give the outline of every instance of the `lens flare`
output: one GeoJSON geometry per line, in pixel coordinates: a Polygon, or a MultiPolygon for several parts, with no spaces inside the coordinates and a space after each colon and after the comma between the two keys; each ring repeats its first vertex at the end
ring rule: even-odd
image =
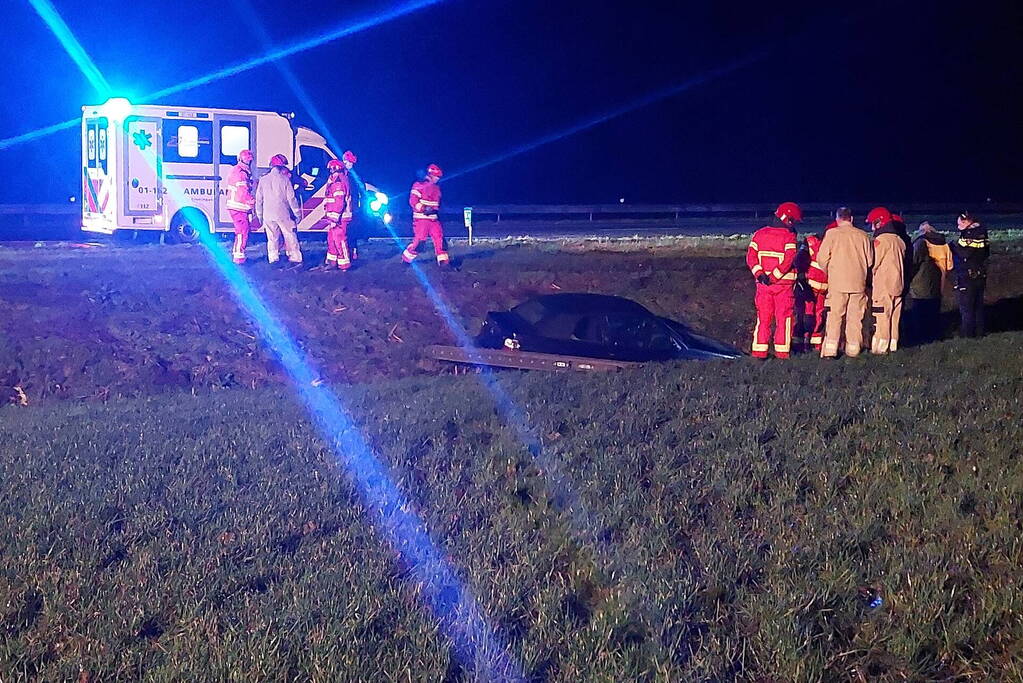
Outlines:
{"type": "Polygon", "coordinates": [[[494,157],[448,174],[442,181],[449,181],[454,178],[489,167],[538,148],[584,131],[621,116],[713,81],[765,58],[769,53],[765,50],[750,55],[687,80],[679,84],[650,93],[638,99],[595,116],[580,123],[544,136],[533,141],[514,148],[494,157]]]}
{"type": "MultiPolygon", "coordinates": [[[[285,327],[219,243],[215,233],[201,228],[197,232],[210,262],[223,278],[231,294],[254,324],[267,347],[277,358],[292,380],[297,391],[339,465],[344,468],[372,519],[373,526],[397,553],[401,563],[421,587],[424,600],[444,632],[452,639],[454,655],[467,670],[485,669],[479,673],[487,680],[523,681],[522,668],[494,628],[488,622],[474,597],[460,579],[457,573],[431,539],[424,523],[412,510],[411,502],[395,485],[386,465],[375,455],[361,435],[352,417],[336,395],[320,381],[319,374],[285,327]]],[[[180,206],[191,205],[178,184],[173,182],[165,187],[180,206]]]]}
{"type": "MultiPolygon", "coordinates": [[[[388,11],[337,27],[327,32],[277,49],[232,66],[225,67],[209,74],[133,98],[136,102],[149,103],[154,100],[227,78],[249,70],[320,46],[339,39],[367,30],[437,4],[444,0],[414,0],[397,5],[388,11]]],[[[41,138],[59,131],[72,128],[80,124],[80,119],[73,119],[0,140],[0,150],[41,138]]],[[[309,112],[316,125],[322,126],[322,118],[317,122],[314,108],[309,112]]],[[[308,109],[312,99],[307,98],[308,102],[303,103],[308,109]]],[[[101,96],[109,95],[109,85],[101,96]]],[[[41,4],[47,0],[33,0],[41,4]]],[[[335,143],[328,139],[333,148],[335,143]]]]}
{"type": "Polygon", "coordinates": [[[49,0],[29,0],[30,4],[58,40],[100,97],[105,100],[111,94],[111,87],[61,16],[49,0]]]}
{"type": "MultiPolygon", "coordinates": [[[[283,59],[272,62],[298,100],[302,105],[319,132],[323,134],[331,149],[336,153],[340,148],[315,104],[287,62],[283,59]]],[[[274,51],[274,45],[265,27],[252,5],[250,0],[232,0],[233,5],[249,27],[256,35],[264,51],[269,52],[274,51]]]]}
{"type": "Polygon", "coordinates": [[[199,77],[151,93],[141,98],[147,101],[164,97],[230,77],[259,66],[315,48],[325,44],[369,29],[439,3],[444,0],[414,0],[409,2],[402,3],[389,10],[334,29],[317,36],[280,48],[238,64],[226,67],[212,73],[199,77]]]}

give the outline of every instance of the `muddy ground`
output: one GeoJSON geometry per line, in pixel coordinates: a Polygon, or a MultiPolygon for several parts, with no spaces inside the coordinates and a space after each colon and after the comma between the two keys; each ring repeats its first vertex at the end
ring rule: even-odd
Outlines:
{"type": "MultiPolygon", "coordinates": [[[[30,403],[53,399],[98,400],[189,389],[202,393],[235,386],[254,387],[278,384],[287,379],[202,246],[42,244],[0,247],[0,401],[30,403]]],[[[454,246],[455,268],[443,273],[426,257],[421,271],[459,324],[475,335],[487,311],[509,307],[534,294],[579,291],[621,295],[635,299],[656,313],[685,321],[697,329],[748,350],[753,286],[743,261],[744,239],[666,239],[643,242],[566,242],[510,245],[454,246]]],[[[358,268],[348,273],[283,272],[271,269],[258,245],[244,273],[305,350],[327,383],[356,383],[443,371],[423,356],[425,345],[456,341],[420,280],[399,261],[397,247],[377,242],[365,248],[358,268]]],[[[1016,242],[1002,242],[992,261],[988,296],[995,329],[1018,329],[1023,298],[1023,251],[1016,242]]],[[[322,261],[323,243],[305,241],[306,269],[322,261]]]]}

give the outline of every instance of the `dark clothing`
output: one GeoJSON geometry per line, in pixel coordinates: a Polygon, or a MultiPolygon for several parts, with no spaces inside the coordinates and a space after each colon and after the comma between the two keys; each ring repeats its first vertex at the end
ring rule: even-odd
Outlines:
{"type": "Polygon", "coordinates": [[[906,326],[906,341],[910,344],[917,345],[930,343],[940,340],[943,332],[941,322],[941,298],[914,298],[910,297],[907,301],[907,306],[903,319],[906,326]]]}
{"type": "Polygon", "coordinates": [[[956,295],[960,310],[961,317],[960,336],[965,337],[979,337],[985,334],[984,293],[986,280],[977,279],[968,282],[964,287],[956,286],[956,295]]]}
{"type": "Polygon", "coordinates": [[[980,225],[975,223],[968,228],[959,232],[958,238],[949,244],[953,257],[953,262],[956,288],[965,287],[972,281],[986,279],[987,271],[987,263],[990,253],[987,231],[980,225]]]}
{"type": "Polygon", "coordinates": [[[960,310],[961,318],[960,334],[964,337],[975,337],[984,335],[984,292],[986,284],[987,266],[990,250],[986,229],[974,222],[968,229],[960,230],[958,239],[949,244],[952,253],[956,295],[960,310]]]}
{"type": "Polygon", "coordinates": [[[912,261],[912,279],[910,285],[910,296],[915,299],[940,299],[942,294],[943,270],[930,252],[940,250],[947,244],[946,236],[937,232],[927,232],[913,240],[911,253],[912,261]]]}

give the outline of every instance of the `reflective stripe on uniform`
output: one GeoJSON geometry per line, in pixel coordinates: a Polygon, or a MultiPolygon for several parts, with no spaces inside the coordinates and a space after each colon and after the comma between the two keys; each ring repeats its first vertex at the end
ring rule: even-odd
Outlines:
{"type": "Polygon", "coordinates": [[[766,256],[774,257],[780,259],[784,258],[784,253],[780,252],[770,251],[766,250],[758,251],[758,252],[761,257],[766,256]]]}
{"type": "Polygon", "coordinates": [[[792,327],[792,319],[788,317],[785,321],[785,343],[780,345],[776,344],[775,349],[776,352],[787,353],[791,351],[792,327]]]}
{"type": "Polygon", "coordinates": [[[433,214],[426,214],[417,212],[413,212],[413,219],[430,220],[438,220],[437,215],[433,214]]]}
{"type": "Polygon", "coordinates": [[[987,240],[973,240],[962,238],[958,239],[958,244],[963,247],[972,248],[983,248],[989,245],[987,240]]]}

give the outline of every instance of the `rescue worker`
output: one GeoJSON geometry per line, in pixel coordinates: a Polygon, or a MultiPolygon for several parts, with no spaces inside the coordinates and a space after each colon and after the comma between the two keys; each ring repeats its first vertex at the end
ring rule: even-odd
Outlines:
{"type": "Polygon", "coordinates": [[[961,315],[960,336],[965,337],[976,337],[983,336],[985,332],[984,297],[987,274],[987,263],[990,253],[987,230],[966,211],[957,217],[958,238],[949,244],[953,258],[954,287],[961,315]]]}
{"type": "Polygon", "coordinates": [[[449,264],[449,256],[445,248],[444,238],[439,216],[441,201],[441,189],[438,183],[443,174],[442,169],[435,164],[430,164],[424,179],[413,183],[410,193],[409,203],[413,211],[413,240],[403,252],[402,259],[407,264],[411,264],[416,258],[419,245],[428,239],[432,239],[438,265],[446,268],[449,264]]]}
{"type": "Polygon", "coordinates": [[[246,263],[246,256],[245,251],[252,226],[250,217],[254,207],[254,185],[251,166],[254,159],[253,153],[249,149],[239,151],[237,158],[237,163],[232,168],[228,176],[227,198],[226,203],[228,211],[233,223],[235,236],[232,252],[232,259],[234,263],[240,265],[246,263]]]}
{"type": "Polygon", "coordinates": [[[889,210],[884,207],[878,207],[868,212],[867,221],[873,231],[874,263],[872,275],[871,300],[875,322],[871,348],[872,353],[879,355],[897,351],[905,281],[905,244],[889,210]]]}
{"type": "Polygon", "coordinates": [[[852,224],[852,211],[844,206],[836,211],[835,217],[837,225],[826,233],[822,241],[817,261],[827,274],[828,284],[826,301],[827,315],[824,341],[821,352],[822,358],[836,358],[842,339],[843,325],[845,333],[845,353],[849,358],[858,356],[862,348],[863,322],[866,306],[866,289],[868,273],[874,262],[873,244],[867,233],[852,224]]]}
{"type": "Polygon", "coordinates": [[[255,211],[266,232],[268,259],[271,265],[279,262],[279,241],[283,234],[287,258],[294,268],[302,264],[302,256],[296,232],[296,219],[301,215],[300,206],[291,181],[291,174],[286,156],[275,154],[270,161],[271,169],[259,179],[255,194],[255,211]]]}
{"type": "MultiPolygon", "coordinates": [[[[823,342],[826,311],[825,303],[827,287],[827,275],[820,266],[817,260],[822,237],[816,234],[806,235],[796,259],[797,281],[795,292],[797,342],[801,343],[802,350],[820,349],[823,342]]],[[[825,233],[837,224],[833,221],[825,227],[825,233]]]]}
{"type": "Polygon", "coordinates": [[[919,225],[918,235],[912,242],[913,275],[911,279],[908,299],[906,303],[906,320],[911,342],[915,344],[929,343],[941,338],[940,312],[944,277],[953,267],[952,254],[944,235],[936,230],[929,222],[925,221],[919,225]]]}
{"type": "Polygon", "coordinates": [[[784,202],[776,209],[774,221],[769,225],[761,228],[754,233],[747,251],[746,262],[756,282],[755,306],[757,318],[753,333],[752,354],[755,358],[767,358],[773,327],[774,353],[776,358],[788,358],[791,352],[794,306],[794,286],[798,277],[794,268],[797,252],[796,237],[794,225],[802,219],[801,207],[792,202],[784,202]]]}
{"type": "Polygon", "coordinates": [[[345,272],[351,268],[352,260],[348,242],[348,227],[352,220],[352,196],[349,172],[357,161],[355,154],[349,150],[344,153],[341,159],[331,159],[327,164],[327,168],[330,173],[325,191],[325,215],[330,224],[327,231],[327,248],[326,263],[318,269],[329,270],[335,267],[345,272]]]}

